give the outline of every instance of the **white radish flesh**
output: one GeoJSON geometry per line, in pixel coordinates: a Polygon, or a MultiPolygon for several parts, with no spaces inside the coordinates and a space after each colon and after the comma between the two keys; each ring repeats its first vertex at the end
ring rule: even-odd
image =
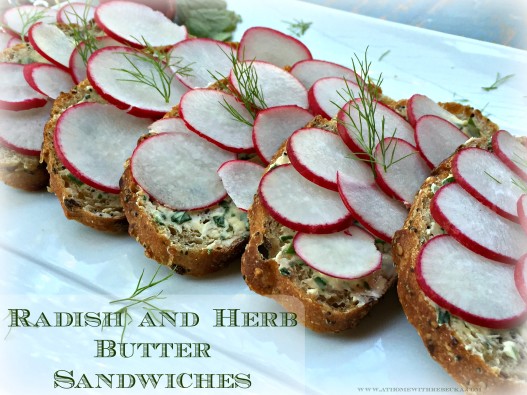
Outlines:
{"type": "Polygon", "coordinates": [[[154,199],[166,206],[175,210],[192,210],[205,208],[213,205],[225,198],[226,192],[217,171],[220,166],[227,161],[235,159],[235,155],[213,145],[196,135],[180,133],[162,133],[146,139],[138,145],[131,158],[131,171],[136,182],[154,199]]]}
{"type": "MultiPolygon", "coordinates": [[[[337,119],[337,128],[340,135],[343,140],[354,153],[364,153],[369,147],[369,136],[370,132],[366,123],[361,117],[359,110],[363,111],[362,109],[363,103],[359,98],[349,102],[338,112],[337,119]]],[[[384,131],[384,137],[395,137],[404,140],[412,145],[415,145],[414,130],[410,124],[394,111],[382,103],[373,101],[372,105],[375,106],[374,118],[375,128],[377,132],[373,139],[373,148],[379,143],[379,136],[382,136],[382,131],[384,131]],[[383,119],[384,121],[384,129],[383,128],[383,119]]]]}
{"type": "Polygon", "coordinates": [[[424,293],[440,306],[453,314],[472,324],[497,329],[513,327],[517,325],[524,319],[527,312],[527,307],[516,288],[514,281],[514,267],[484,258],[466,249],[453,238],[447,235],[443,235],[431,239],[421,250],[416,268],[417,280],[424,293]]]}
{"type": "Polygon", "coordinates": [[[517,205],[517,212],[519,217],[520,223],[521,224],[523,228],[525,233],[527,234],[527,195],[523,194],[518,200],[517,205]]]}
{"type": "Polygon", "coordinates": [[[158,120],[151,124],[148,128],[151,132],[160,133],[176,133],[174,132],[192,134],[193,132],[187,128],[186,124],[181,118],[177,117],[168,117],[170,118],[165,118],[158,120]]]}
{"type": "MultiPolygon", "coordinates": [[[[70,57],[68,64],[71,74],[76,84],[78,84],[87,78],[87,67],[85,62],[81,53],[86,52],[85,45],[86,45],[83,41],[79,46],[74,49],[70,57]]],[[[101,37],[97,37],[95,43],[97,49],[105,48],[111,46],[120,46],[121,44],[115,40],[107,36],[103,36],[101,37]]],[[[86,53],[85,56],[88,61],[90,54],[86,53]]]]}
{"type": "Polygon", "coordinates": [[[310,59],[301,61],[294,64],[291,70],[291,74],[293,75],[309,90],[315,82],[322,78],[329,77],[337,77],[344,78],[349,81],[356,82],[356,75],[353,70],[338,64],[321,60],[310,59]]]}
{"type": "Polygon", "coordinates": [[[331,277],[349,280],[357,279],[365,276],[381,268],[382,256],[375,246],[375,239],[369,234],[357,226],[352,226],[344,232],[340,232],[322,235],[301,233],[296,233],[293,243],[295,253],[309,266],[318,271],[331,277]]]}
{"type": "Polygon", "coordinates": [[[45,106],[38,108],[21,111],[10,111],[0,110],[0,140],[6,146],[24,155],[29,155],[38,156],[40,152],[43,141],[43,132],[45,124],[49,119],[52,106],[51,102],[45,106]]]}
{"type": "Polygon", "coordinates": [[[407,107],[407,116],[411,125],[415,127],[416,123],[422,116],[429,115],[435,115],[457,126],[463,126],[463,121],[462,121],[454,115],[426,96],[419,94],[415,94],[408,100],[407,107]]]}
{"type": "Polygon", "coordinates": [[[252,134],[253,143],[257,153],[264,163],[267,164],[271,162],[274,155],[282,145],[291,135],[295,131],[305,126],[308,122],[312,120],[313,116],[308,110],[293,105],[269,108],[259,111],[255,119],[252,134]]]}
{"type": "Polygon", "coordinates": [[[225,189],[236,206],[242,210],[247,211],[253,203],[254,196],[257,192],[259,183],[265,170],[264,167],[258,164],[244,160],[235,160],[224,163],[218,170],[218,174],[222,180],[225,189]]]}
{"type": "Polygon", "coordinates": [[[485,205],[498,214],[512,221],[519,222],[517,207],[517,203],[522,193],[521,189],[518,185],[519,177],[502,162],[492,152],[478,148],[467,148],[457,153],[453,159],[452,164],[452,172],[457,182],[468,192],[480,202],[485,205]]]}
{"type": "Polygon", "coordinates": [[[501,129],[492,136],[492,147],[495,154],[511,169],[523,179],[527,181],[527,147],[508,132],[501,129]]]}
{"type": "MultiPolygon", "coordinates": [[[[274,65],[259,61],[250,61],[239,67],[246,68],[248,73],[254,72],[257,77],[258,85],[260,89],[266,105],[268,108],[277,106],[288,105],[296,105],[302,108],[309,108],[306,89],[296,78],[286,71],[274,65]]],[[[240,88],[243,91],[233,71],[231,71],[229,78],[230,82],[235,89],[242,94],[246,92],[240,92],[240,88]]]]}
{"type": "Polygon", "coordinates": [[[395,139],[387,138],[378,144],[375,150],[375,158],[376,162],[375,167],[377,176],[376,180],[378,184],[388,195],[397,199],[408,205],[413,202],[415,195],[426,178],[429,176],[431,169],[421,157],[416,148],[405,141],[400,139],[395,139]]]}
{"type": "Polygon", "coordinates": [[[435,115],[425,115],[418,120],[415,126],[415,138],[417,147],[431,168],[437,167],[441,162],[452,154],[457,148],[468,140],[468,137],[451,123],[435,115]]]}
{"type": "Polygon", "coordinates": [[[287,143],[287,152],[290,160],[295,169],[307,179],[322,187],[330,189],[334,191],[338,191],[337,182],[337,172],[352,176],[356,180],[367,183],[373,182],[373,177],[371,168],[353,155],[349,149],[342,141],[338,135],[322,129],[314,128],[301,129],[292,134],[287,143]]]}
{"type": "Polygon", "coordinates": [[[157,118],[161,117],[179,103],[181,96],[189,90],[176,78],[171,79],[171,70],[167,69],[162,72],[139,52],[130,48],[112,46],[95,51],[89,59],[87,73],[88,79],[98,93],[108,101],[117,106],[124,109],[130,108],[129,112],[137,116],[157,118]],[[126,71],[137,73],[134,67],[138,69],[142,75],[151,77],[147,78],[160,88],[166,87],[166,95],[162,95],[154,88],[138,81],[126,71]]]}
{"type": "Polygon", "coordinates": [[[350,99],[359,97],[360,90],[358,85],[355,83],[340,77],[327,77],[316,81],[308,92],[308,96],[310,107],[315,115],[320,115],[328,119],[336,117],[338,112],[350,99]]]}
{"type": "Polygon", "coordinates": [[[187,66],[191,68],[188,75],[177,74],[177,76],[188,88],[204,88],[215,82],[213,75],[220,79],[229,75],[232,65],[229,56],[234,49],[226,43],[206,38],[197,38],[195,39],[187,39],[176,44],[170,51],[170,62],[175,72],[179,68],[187,66]]]}
{"type": "Polygon", "coordinates": [[[118,41],[136,48],[143,48],[147,42],[148,46],[157,47],[173,45],[187,38],[187,29],[183,26],[179,26],[173,22],[160,12],[154,10],[146,5],[133,2],[116,0],[105,3],[98,6],[95,12],[95,19],[98,26],[108,35],[118,41]]]}
{"type": "Polygon", "coordinates": [[[527,302],[527,255],[523,255],[518,262],[515,267],[514,278],[515,276],[515,283],[518,290],[523,299],[523,300],[527,302]]]}
{"type": "Polygon", "coordinates": [[[69,92],[71,88],[75,85],[70,74],[62,69],[54,65],[37,63],[33,63],[24,66],[24,76],[29,85],[38,92],[52,99],[56,99],[61,92],[69,92]]]}
{"type": "Polygon", "coordinates": [[[252,122],[252,116],[243,105],[233,96],[220,91],[205,89],[196,89],[190,91],[182,97],[179,110],[181,116],[189,128],[204,138],[223,148],[233,152],[249,152],[253,150],[253,145],[251,133],[252,127],[238,121],[224,108],[227,104],[231,106],[248,122],[252,122]]]}
{"type": "Polygon", "coordinates": [[[88,3],[74,2],[68,3],[60,8],[57,13],[57,22],[65,24],[76,24],[82,26],[87,22],[94,18],[95,11],[95,7],[88,3]]]}
{"type": "Polygon", "coordinates": [[[309,233],[330,233],[346,229],[352,220],[351,216],[339,197],[338,193],[328,190],[308,181],[297,172],[292,165],[282,165],[275,168],[265,174],[260,182],[259,191],[263,204],[276,221],[294,230],[309,233]]]}
{"type": "Polygon", "coordinates": [[[65,69],[69,69],[69,60],[75,47],[74,41],[55,25],[40,23],[36,23],[29,30],[29,41],[34,49],[47,60],[56,65],[65,69]]]}
{"type": "Polygon", "coordinates": [[[347,175],[339,173],[337,181],[340,195],[344,203],[355,219],[365,227],[370,233],[386,242],[391,242],[395,232],[402,228],[408,212],[402,203],[390,198],[376,186],[374,182],[366,183],[356,180],[347,175]]]}
{"type": "Polygon", "coordinates": [[[253,27],[246,30],[241,39],[238,51],[238,59],[243,60],[256,60],[268,62],[282,68],[286,66],[291,66],[301,60],[312,59],[312,56],[308,48],[301,42],[295,38],[273,29],[265,27],[253,27]]]}
{"type": "Polygon", "coordinates": [[[119,193],[119,180],[123,171],[123,164],[130,156],[137,144],[138,138],[145,133],[150,121],[146,119],[136,118],[108,104],[84,102],[69,108],[59,117],[54,138],[55,148],[60,160],[72,174],[80,180],[93,187],[109,193],[119,193]]]}
{"type": "Polygon", "coordinates": [[[527,250],[527,236],[519,225],[500,216],[482,204],[456,183],[451,183],[442,187],[435,195],[431,202],[431,213],[436,222],[460,243],[469,249],[487,258],[506,263],[515,263],[527,250]]]}
{"type": "Polygon", "coordinates": [[[12,35],[6,32],[0,31],[0,50],[3,50],[9,47],[9,45],[8,45],[10,41],[13,37],[12,35]]]}
{"type": "Polygon", "coordinates": [[[47,101],[45,96],[35,90],[29,85],[24,76],[24,65],[12,63],[0,63],[0,109],[4,109],[17,111],[40,107],[46,105],[47,101]]]}
{"type": "Polygon", "coordinates": [[[27,29],[31,26],[27,26],[29,21],[33,21],[47,23],[47,24],[56,22],[57,10],[49,9],[43,7],[24,5],[6,10],[2,18],[3,23],[8,30],[16,35],[16,36],[27,35],[27,29]]]}

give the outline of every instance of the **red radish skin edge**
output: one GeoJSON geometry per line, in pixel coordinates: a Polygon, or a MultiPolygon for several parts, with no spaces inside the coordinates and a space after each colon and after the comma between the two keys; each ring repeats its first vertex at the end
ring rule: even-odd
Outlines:
{"type": "Polygon", "coordinates": [[[525,194],[519,197],[517,204],[517,210],[520,223],[522,227],[526,234],[527,234],[527,213],[524,209],[524,207],[527,207],[527,195],[525,194]]]}
{"type": "Polygon", "coordinates": [[[516,286],[521,296],[527,304],[527,278],[524,278],[525,265],[527,265],[527,254],[524,254],[518,261],[515,268],[514,277],[516,286]]]}
{"type": "Polygon", "coordinates": [[[70,72],[69,68],[59,63],[48,55],[48,54],[41,50],[38,45],[34,40],[32,36],[32,31],[37,27],[42,24],[42,22],[38,22],[31,26],[31,27],[28,32],[28,39],[30,43],[33,48],[37,52],[43,57],[51,63],[69,73],[70,72]]]}
{"type": "Polygon", "coordinates": [[[380,232],[375,229],[365,221],[362,220],[360,216],[348,203],[339,185],[340,185],[339,180],[340,176],[337,171],[337,179],[338,191],[345,206],[351,214],[353,219],[354,218],[370,233],[376,237],[388,243],[392,243],[392,237],[386,234],[380,232]]]}
{"type": "MultiPolygon", "coordinates": [[[[467,312],[447,301],[428,286],[423,276],[421,266],[421,261],[424,249],[424,245],[420,251],[417,260],[416,269],[416,278],[419,286],[429,298],[440,306],[444,308],[454,315],[473,324],[493,329],[498,329],[511,328],[517,326],[527,318],[527,308],[520,316],[505,320],[497,320],[489,318],[484,318],[467,312]]],[[[439,235],[428,241],[427,243],[433,242],[435,240],[444,237],[448,237],[448,235],[439,235]]]]}
{"type": "Polygon", "coordinates": [[[45,96],[47,96],[45,93],[40,90],[33,77],[33,70],[36,68],[40,67],[41,63],[32,63],[24,66],[23,73],[24,77],[27,82],[31,87],[32,88],[39,93],[45,96]]]}
{"type": "Polygon", "coordinates": [[[22,111],[45,106],[47,103],[47,98],[34,98],[26,100],[19,102],[10,102],[0,101],[0,109],[14,111],[22,111]]]}
{"type": "Polygon", "coordinates": [[[319,106],[317,101],[315,97],[314,88],[312,88],[316,85],[314,83],[313,85],[308,91],[308,101],[309,107],[311,111],[314,115],[319,115],[329,120],[333,118],[329,115],[319,106]]]}
{"type": "Polygon", "coordinates": [[[325,234],[342,231],[349,227],[353,222],[353,217],[350,215],[344,217],[339,221],[333,224],[315,225],[305,225],[296,223],[289,220],[276,212],[267,202],[264,196],[260,193],[261,187],[266,177],[276,169],[283,166],[293,166],[289,164],[278,166],[265,173],[260,182],[258,189],[262,204],[272,217],[279,223],[299,232],[314,234],[325,234]]]}
{"type": "MultiPolygon", "coordinates": [[[[505,211],[491,202],[482,194],[475,188],[467,182],[460,174],[458,166],[458,154],[456,154],[452,161],[452,172],[457,183],[471,195],[477,199],[481,203],[501,216],[515,223],[519,223],[519,218],[505,211]]],[[[470,147],[465,150],[482,150],[480,148],[470,147]]],[[[460,151],[461,152],[466,151],[464,150],[460,151]]]]}
{"type": "Polygon", "coordinates": [[[521,168],[504,153],[500,148],[498,141],[499,135],[503,133],[508,133],[504,130],[500,130],[492,136],[491,141],[492,147],[494,152],[503,163],[512,170],[520,177],[527,182],[527,172],[521,168]]]}
{"type": "MultiPolygon", "coordinates": [[[[56,127],[56,131],[53,136],[54,145],[58,158],[75,177],[84,183],[105,192],[112,194],[118,194],[121,190],[118,188],[112,188],[105,185],[102,185],[94,181],[87,177],[68,160],[64,154],[61,146],[58,140],[59,133],[61,121],[61,118],[59,118],[56,127]]],[[[68,108],[62,115],[66,114],[69,110],[75,110],[79,106],[91,105],[91,103],[86,102],[84,103],[80,103],[73,107],[68,108]]]]}
{"type": "Polygon", "coordinates": [[[0,145],[2,145],[7,148],[12,150],[20,154],[28,156],[32,156],[36,157],[40,156],[41,151],[39,150],[31,150],[19,147],[8,142],[0,136],[0,145]]]}
{"type": "MultiPolygon", "coordinates": [[[[156,199],[147,189],[142,187],[142,186],[137,180],[134,175],[133,166],[133,160],[130,160],[130,168],[133,180],[153,199],[162,205],[171,209],[176,210],[180,210],[171,207],[165,203],[160,200],[156,199]]],[[[202,210],[213,206],[217,204],[223,200],[228,196],[226,192],[222,197],[215,201],[209,204],[202,207],[193,208],[190,210],[185,211],[191,211],[202,210]]],[[[148,138],[143,140],[134,150],[131,156],[132,159],[136,152],[139,150],[143,143],[153,138],[157,138],[166,134],[170,134],[170,132],[163,132],[165,133],[160,133],[148,138]]]]}
{"type": "Polygon", "coordinates": [[[413,101],[416,96],[416,94],[414,94],[409,100],[408,98],[407,107],[407,114],[408,122],[415,128],[417,122],[417,118],[416,120],[413,113],[413,101]]]}
{"type": "Polygon", "coordinates": [[[477,243],[461,232],[455,226],[450,224],[448,220],[438,207],[436,203],[437,198],[442,192],[443,188],[439,189],[431,200],[430,209],[431,214],[434,219],[446,232],[452,236],[461,244],[468,249],[488,259],[508,264],[515,264],[516,260],[498,253],[483,246],[477,243]]]}

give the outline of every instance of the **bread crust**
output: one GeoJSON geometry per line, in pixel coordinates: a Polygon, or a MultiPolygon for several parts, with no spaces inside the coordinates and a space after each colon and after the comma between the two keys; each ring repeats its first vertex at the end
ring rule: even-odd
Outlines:
{"type": "MultiPolygon", "coordinates": [[[[396,232],[393,241],[393,256],[399,278],[397,288],[399,298],[404,311],[409,321],[417,330],[431,356],[469,393],[494,393],[498,394],[519,393],[525,391],[526,383],[520,380],[506,378],[486,363],[484,359],[466,349],[466,345],[458,332],[448,324],[438,324],[437,310],[418,285],[415,270],[419,253],[424,242],[427,228],[430,222],[430,202],[433,196],[431,189],[432,184],[440,185],[441,181],[450,175],[453,155],[440,164],[422,186],[411,208],[403,229],[396,232]]],[[[483,137],[468,142],[464,147],[460,147],[456,152],[469,147],[488,148],[488,137],[483,137]]]]}
{"type": "MultiPolygon", "coordinates": [[[[69,174],[55,152],[53,137],[59,116],[69,107],[83,101],[106,102],[94,94],[88,82],[84,81],[67,93],[62,93],[55,101],[51,112],[51,116],[44,129],[44,141],[41,156],[41,162],[45,162],[50,176],[50,183],[49,190],[56,195],[63,209],[65,216],[69,219],[75,220],[96,230],[112,232],[126,232],[128,225],[119,200],[119,196],[100,192],[106,201],[99,206],[95,206],[88,203],[88,196],[76,185],[74,178],[65,176],[65,172],[69,174]]],[[[92,193],[97,193],[96,188],[91,188],[92,193]]]]}

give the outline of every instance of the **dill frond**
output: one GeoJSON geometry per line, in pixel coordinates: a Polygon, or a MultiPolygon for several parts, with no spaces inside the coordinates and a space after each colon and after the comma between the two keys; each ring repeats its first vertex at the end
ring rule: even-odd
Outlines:
{"type": "Polygon", "coordinates": [[[41,10],[33,12],[29,12],[23,11],[18,7],[17,11],[19,15],[22,22],[22,27],[20,33],[20,37],[23,42],[26,42],[26,37],[31,26],[37,23],[46,17],[46,10],[41,10]]]}
{"type": "Polygon", "coordinates": [[[304,35],[310,27],[311,26],[313,22],[306,22],[302,20],[299,20],[295,19],[291,22],[292,21],[282,21],[288,25],[288,31],[293,35],[297,37],[300,37],[304,35]]]}
{"type": "Polygon", "coordinates": [[[74,7],[71,8],[71,12],[66,12],[65,15],[70,28],[70,34],[74,42],[78,52],[82,59],[84,64],[86,65],[91,54],[99,48],[99,43],[97,37],[99,34],[95,23],[88,18],[89,9],[91,5],[91,0],[85,3],[86,5],[82,13],[80,15],[74,7]],[[70,19],[70,14],[74,15],[70,19]]]}

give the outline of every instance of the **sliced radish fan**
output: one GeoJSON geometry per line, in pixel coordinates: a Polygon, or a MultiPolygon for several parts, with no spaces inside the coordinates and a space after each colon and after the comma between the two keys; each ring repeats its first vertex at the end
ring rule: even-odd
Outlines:
{"type": "Polygon", "coordinates": [[[429,175],[431,170],[426,163],[421,157],[415,147],[400,139],[393,139],[387,138],[380,142],[375,149],[375,156],[376,162],[375,167],[377,176],[376,180],[378,185],[389,195],[401,201],[406,204],[411,204],[422,183],[429,175]]]}
{"type": "Polygon", "coordinates": [[[291,66],[299,61],[313,58],[310,51],[303,43],[293,37],[273,29],[264,27],[253,27],[246,30],[241,38],[238,50],[238,59],[245,60],[258,60],[270,63],[282,68],[286,66],[291,66]]]}
{"type": "Polygon", "coordinates": [[[24,76],[29,85],[38,92],[52,99],[56,99],[61,92],[68,92],[74,85],[71,75],[67,72],[60,68],[49,64],[34,63],[25,65],[24,70],[24,76]]]}
{"type": "Polygon", "coordinates": [[[316,81],[322,78],[329,77],[337,77],[344,78],[349,81],[356,82],[356,75],[353,70],[338,64],[321,60],[310,59],[301,61],[294,64],[291,70],[291,74],[293,75],[309,90],[316,81]]]}
{"type": "Polygon", "coordinates": [[[434,115],[446,120],[457,126],[463,126],[463,122],[454,115],[426,96],[418,94],[414,94],[408,101],[407,106],[407,114],[410,124],[415,127],[416,123],[422,116],[429,115],[434,115]]]}
{"type": "Polygon", "coordinates": [[[123,171],[123,164],[130,156],[136,146],[138,138],[145,133],[150,121],[146,119],[136,118],[110,105],[95,103],[84,102],[68,108],[58,119],[54,138],[55,148],[60,160],[72,174],[80,180],[91,186],[106,192],[113,193],[119,193],[119,180],[123,171]]]}
{"type": "Polygon", "coordinates": [[[255,119],[252,133],[252,137],[255,149],[262,160],[267,164],[271,162],[274,155],[282,145],[291,135],[295,131],[305,126],[314,116],[308,111],[293,104],[288,106],[281,106],[269,108],[259,111],[255,119]]]}
{"type": "Polygon", "coordinates": [[[179,109],[181,116],[191,130],[222,148],[226,149],[233,152],[248,152],[253,150],[253,145],[251,133],[252,127],[240,122],[229,113],[224,106],[231,106],[248,122],[252,122],[252,116],[243,105],[233,96],[220,91],[205,89],[196,89],[190,91],[182,97],[179,109]],[[214,117],[209,115],[214,113],[214,117]]]}
{"type": "Polygon", "coordinates": [[[311,108],[315,115],[320,115],[328,119],[334,118],[338,112],[348,101],[359,97],[360,91],[359,86],[355,83],[340,77],[327,77],[316,81],[308,92],[308,97],[311,108]]]}
{"type": "Polygon", "coordinates": [[[18,111],[45,106],[47,102],[46,97],[36,91],[29,85],[24,76],[24,65],[12,63],[0,63],[0,109],[4,109],[18,111]]]}
{"type": "Polygon", "coordinates": [[[519,141],[507,131],[501,130],[492,135],[492,147],[494,152],[506,165],[523,179],[527,181],[527,147],[519,141]]]}
{"type": "Polygon", "coordinates": [[[338,135],[322,129],[314,128],[307,128],[296,131],[289,139],[287,145],[287,152],[290,160],[295,169],[307,179],[322,187],[337,191],[337,172],[353,176],[354,179],[367,183],[373,181],[371,169],[364,163],[354,156],[338,135]]]}
{"type": "Polygon", "coordinates": [[[98,26],[108,35],[120,42],[138,48],[144,47],[146,43],[153,47],[157,47],[173,45],[187,38],[187,29],[183,26],[179,26],[171,21],[163,14],[145,5],[134,2],[115,0],[99,5],[96,10],[95,17],[98,26]]]}
{"type": "Polygon", "coordinates": [[[0,141],[6,146],[24,155],[39,155],[43,141],[43,133],[44,127],[50,116],[52,104],[50,101],[46,106],[38,108],[21,111],[6,111],[0,110],[0,141]]]}
{"type": "Polygon", "coordinates": [[[283,165],[274,168],[265,174],[260,183],[259,192],[264,206],[275,220],[294,230],[309,233],[330,233],[343,230],[349,226],[352,219],[337,193],[318,186],[305,179],[290,165],[283,165]]]}
{"type": "Polygon", "coordinates": [[[512,221],[518,222],[517,202],[522,193],[522,189],[518,187],[519,177],[502,162],[492,153],[486,150],[477,148],[467,148],[456,154],[452,162],[452,172],[456,180],[462,187],[479,201],[500,215],[512,221]]]}
{"type": "Polygon", "coordinates": [[[431,202],[431,213],[436,222],[460,243],[469,249],[487,258],[506,263],[515,263],[527,250],[527,236],[519,225],[501,217],[479,202],[455,182],[444,186],[436,193],[431,202]]]}
{"type": "Polygon", "coordinates": [[[69,37],[60,29],[56,26],[39,22],[33,25],[29,30],[29,41],[34,49],[47,60],[56,65],[65,69],[68,69],[70,56],[75,48],[74,40],[69,37]]]}
{"type": "Polygon", "coordinates": [[[338,173],[337,181],[340,195],[345,205],[352,214],[354,218],[366,228],[372,234],[386,242],[391,242],[395,232],[402,227],[407,216],[407,211],[402,203],[390,198],[376,186],[374,182],[368,183],[353,178],[348,175],[338,173]]]}
{"type": "Polygon", "coordinates": [[[382,257],[375,245],[375,239],[368,233],[356,226],[352,226],[344,232],[341,232],[324,235],[301,233],[296,233],[293,243],[295,252],[306,264],[322,273],[332,277],[350,280],[363,277],[381,268],[382,257]]]}
{"type": "Polygon", "coordinates": [[[260,165],[244,160],[234,160],[224,163],[218,170],[218,174],[222,180],[224,187],[236,206],[246,212],[252,204],[254,196],[257,192],[258,186],[265,169],[260,165]]]}
{"type": "Polygon", "coordinates": [[[135,180],[152,198],[174,210],[192,210],[205,208],[213,205],[225,198],[226,192],[216,170],[227,161],[235,159],[235,155],[213,145],[196,135],[181,133],[162,133],[146,139],[140,143],[134,152],[131,159],[131,171],[135,180]]]}
{"type": "Polygon", "coordinates": [[[489,260],[466,249],[448,235],[442,235],[431,239],[422,249],[418,258],[416,269],[418,283],[428,297],[440,306],[470,323],[491,328],[506,328],[518,325],[525,317],[527,313],[527,306],[520,296],[514,282],[514,267],[489,260]]]}

